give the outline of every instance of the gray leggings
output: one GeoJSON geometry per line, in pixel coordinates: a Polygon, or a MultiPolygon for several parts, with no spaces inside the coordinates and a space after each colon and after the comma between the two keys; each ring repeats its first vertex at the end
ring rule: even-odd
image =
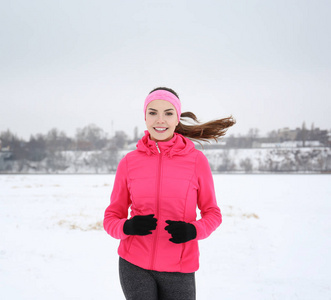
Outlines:
{"type": "Polygon", "coordinates": [[[196,300],[195,281],[195,273],[164,272],[153,271],[144,269],[130,263],[120,257],[119,262],[119,273],[122,289],[127,300],[159,300],[157,299],[166,300],[196,300]]]}

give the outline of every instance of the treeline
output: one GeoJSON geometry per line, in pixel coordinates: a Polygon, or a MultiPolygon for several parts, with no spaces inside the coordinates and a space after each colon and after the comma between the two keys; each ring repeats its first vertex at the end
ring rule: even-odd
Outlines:
{"type": "Polygon", "coordinates": [[[304,121],[301,127],[297,127],[296,129],[284,128],[276,130],[271,131],[265,136],[259,136],[259,129],[255,128],[252,128],[248,130],[247,134],[240,136],[229,135],[224,138],[224,143],[218,145],[206,146],[208,148],[223,148],[232,149],[243,148],[247,149],[252,148],[258,148],[265,144],[279,144],[283,143],[288,142],[296,143],[302,147],[311,146],[312,142],[316,143],[322,147],[331,147],[331,135],[330,131],[326,130],[322,130],[319,128],[315,128],[313,124],[312,124],[310,129],[307,129],[304,121]]]}
{"type": "Polygon", "coordinates": [[[122,150],[130,141],[125,132],[121,131],[116,132],[115,136],[111,137],[102,129],[95,125],[91,124],[81,129],[77,129],[75,137],[68,137],[66,133],[55,128],[51,130],[46,134],[41,134],[31,135],[29,141],[19,138],[9,130],[0,133],[1,149],[9,149],[17,159],[22,158],[28,158],[32,160],[39,160],[44,158],[48,151],[88,151],[99,150],[108,147],[115,147],[122,150]]]}
{"type": "MultiPolygon", "coordinates": [[[[109,173],[115,171],[119,161],[126,152],[135,148],[136,143],[140,137],[137,127],[134,132],[134,138],[130,139],[125,132],[119,131],[111,136],[96,125],[92,124],[77,130],[74,137],[69,137],[62,131],[54,128],[45,134],[31,135],[29,141],[19,138],[9,130],[0,133],[0,173],[109,173]]],[[[203,145],[214,172],[243,172],[247,173],[264,172],[331,172],[331,156],[330,133],[326,130],[322,130],[313,127],[308,131],[304,125],[300,128],[292,130],[286,128],[276,131],[270,132],[267,137],[260,137],[258,129],[250,129],[246,135],[236,137],[232,135],[223,139],[218,143],[207,144],[203,145]],[[282,151],[277,143],[288,142],[293,144],[282,151]],[[310,142],[314,142],[315,147],[308,147],[310,142]],[[302,142],[299,146],[295,144],[296,140],[302,142]],[[270,146],[266,149],[264,143],[270,146]]],[[[200,145],[196,146],[201,149],[200,145]]]]}
{"type": "Polygon", "coordinates": [[[112,137],[96,125],[92,124],[77,130],[75,137],[68,137],[64,132],[57,129],[52,129],[46,134],[41,134],[31,135],[29,141],[19,138],[9,130],[0,133],[0,171],[9,171],[23,172],[30,169],[35,169],[36,171],[51,172],[63,171],[72,166],[74,172],[78,172],[82,169],[91,168],[97,170],[106,165],[108,171],[115,171],[118,163],[118,152],[126,147],[130,143],[135,141],[129,140],[125,132],[119,131],[112,137]]]}
{"type": "MultiPolygon", "coordinates": [[[[123,131],[117,131],[111,138],[108,133],[94,124],[91,124],[83,128],[77,130],[74,137],[68,137],[66,133],[55,128],[51,130],[46,134],[41,134],[31,135],[29,141],[19,138],[9,130],[0,132],[0,150],[6,149],[11,152],[15,160],[24,158],[34,161],[39,161],[43,159],[50,153],[58,151],[92,151],[109,149],[118,150],[126,149],[128,145],[137,142],[140,137],[137,128],[135,128],[133,140],[123,131]]],[[[302,146],[309,145],[310,141],[318,142],[321,147],[331,147],[331,133],[327,130],[321,130],[312,126],[309,131],[304,122],[302,127],[294,129],[285,128],[269,132],[267,136],[260,137],[258,129],[254,128],[249,129],[247,134],[235,136],[230,134],[225,136],[219,143],[204,144],[204,148],[226,148],[230,149],[245,148],[256,148],[262,144],[300,141],[302,146]]]]}

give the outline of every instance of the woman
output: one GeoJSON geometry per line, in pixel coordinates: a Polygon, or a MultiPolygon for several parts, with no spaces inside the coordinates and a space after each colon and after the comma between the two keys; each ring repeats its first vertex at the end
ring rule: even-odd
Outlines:
{"type": "Polygon", "coordinates": [[[127,154],[119,163],[111,197],[111,202],[105,212],[104,229],[113,237],[121,240],[118,250],[120,278],[123,291],[126,299],[167,299],[186,300],[195,299],[195,272],[199,267],[199,257],[198,240],[206,238],[221,224],[222,216],[216,201],[212,175],[207,159],[201,151],[195,149],[194,143],[190,139],[201,141],[219,138],[225,134],[227,128],[236,123],[231,117],[199,124],[194,114],[189,112],[181,113],[181,104],[178,96],[173,90],[161,87],[152,91],[145,100],[144,111],[147,130],[144,137],[138,141],[137,149],[127,154]],[[181,118],[190,118],[197,124],[188,126],[181,122],[181,118]],[[201,213],[201,219],[197,220],[196,209],[197,205],[201,213]],[[128,219],[128,208],[131,208],[131,218],[128,219]]]}

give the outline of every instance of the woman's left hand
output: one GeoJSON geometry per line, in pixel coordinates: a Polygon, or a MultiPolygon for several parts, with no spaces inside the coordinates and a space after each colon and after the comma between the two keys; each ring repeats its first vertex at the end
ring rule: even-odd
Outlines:
{"type": "Polygon", "coordinates": [[[177,244],[183,243],[187,242],[196,238],[197,234],[195,226],[192,224],[181,221],[177,221],[167,220],[166,223],[170,225],[165,227],[165,231],[166,229],[172,237],[168,240],[170,241],[177,244]]]}

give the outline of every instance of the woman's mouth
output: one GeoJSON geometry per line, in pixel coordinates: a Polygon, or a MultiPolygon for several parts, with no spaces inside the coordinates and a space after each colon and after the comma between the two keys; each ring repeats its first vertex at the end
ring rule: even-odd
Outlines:
{"type": "Polygon", "coordinates": [[[154,127],[154,130],[159,133],[161,133],[165,132],[168,128],[160,127],[154,127]]]}

